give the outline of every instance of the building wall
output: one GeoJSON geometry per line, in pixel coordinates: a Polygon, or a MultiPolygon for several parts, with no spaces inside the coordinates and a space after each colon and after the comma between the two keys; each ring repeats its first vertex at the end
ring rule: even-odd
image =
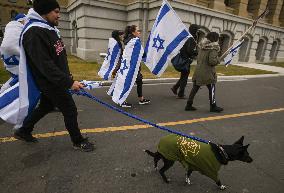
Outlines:
{"type": "MultiPolygon", "coordinates": [[[[106,52],[108,41],[112,31],[117,29],[122,30],[128,25],[135,24],[142,30],[142,42],[145,43],[154,21],[161,5],[162,0],[59,0],[61,7],[61,17],[59,27],[63,40],[65,43],[67,51],[84,59],[89,60],[101,60],[98,53],[106,52]]],[[[220,33],[223,40],[223,51],[243,34],[249,27],[257,16],[263,12],[269,0],[176,0],[168,0],[187,27],[191,24],[197,24],[202,26],[202,32],[215,31],[220,33]]],[[[246,52],[243,51],[240,61],[252,62],[259,61],[284,60],[284,7],[283,0],[270,0],[270,12],[265,18],[261,20],[257,26],[251,33],[246,36],[246,52]]],[[[31,6],[27,4],[26,0],[0,0],[0,24],[2,31],[11,18],[11,11],[14,10],[26,13],[31,6]],[[9,2],[14,1],[17,3],[9,2]]],[[[235,60],[240,60],[237,56],[235,60]]]]}
{"type": "MultiPolygon", "coordinates": [[[[67,7],[71,24],[71,49],[72,53],[86,60],[100,60],[99,53],[106,52],[107,48],[108,40],[112,31],[116,29],[123,30],[127,25],[136,24],[142,31],[142,42],[145,42],[161,5],[162,0],[130,0],[126,1],[114,0],[70,0],[67,7]],[[76,23],[76,28],[72,27],[72,23],[76,23]]],[[[215,0],[168,0],[187,27],[192,24],[197,24],[203,27],[203,32],[214,31],[220,33],[225,39],[226,45],[224,45],[224,50],[240,37],[251,25],[253,20],[265,9],[268,0],[254,0],[254,4],[249,4],[247,0],[233,0],[229,1],[215,0]]],[[[273,60],[284,60],[284,30],[281,26],[281,12],[276,10],[259,22],[256,28],[248,35],[247,52],[242,54],[246,56],[246,62],[264,61],[265,62],[273,60]],[[271,57],[270,49],[275,48],[275,40],[278,44],[276,48],[277,59],[271,57]],[[259,41],[265,41],[262,51],[259,47],[259,41]],[[279,17],[275,23],[275,13],[279,17]],[[256,54],[262,52],[261,57],[256,54]]],[[[283,0],[273,1],[277,8],[283,6],[283,0]]],[[[237,56],[235,60],[240,60],[237,56]]],[[[241,57],[240,61],[243,61],[241,57]]]]}

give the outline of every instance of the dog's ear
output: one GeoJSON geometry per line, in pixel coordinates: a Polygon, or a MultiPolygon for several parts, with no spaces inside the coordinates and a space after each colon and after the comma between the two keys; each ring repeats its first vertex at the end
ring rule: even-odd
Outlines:
{"type": "Polygon", "coordinates": [[[250,144],[248,144],[242,147],[245,149],[247,149],[248,148],[250,144]]]}
{"type": "Polygon", "coordinates": [[[238,140],[233,144],[239,144],[243,145],[244,136],[243,136],[238,140]]]}

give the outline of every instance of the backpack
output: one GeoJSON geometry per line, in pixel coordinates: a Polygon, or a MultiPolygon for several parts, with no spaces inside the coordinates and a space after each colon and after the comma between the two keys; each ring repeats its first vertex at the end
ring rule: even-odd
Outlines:
{"type": "Polygon", "coordinates": [[[175,69],[179,72],[185,71],[189,71],[190,69],[190,64],[191,64],[193,60],[190,58],[188,58],[184,59],[179,52],[175,57],[173,57],[171,61],[175,69]]]}

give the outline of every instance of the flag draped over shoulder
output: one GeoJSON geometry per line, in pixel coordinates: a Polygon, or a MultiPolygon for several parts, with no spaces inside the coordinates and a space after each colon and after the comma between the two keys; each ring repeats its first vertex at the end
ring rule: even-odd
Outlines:
{"type": "Polygon", "coordinates": [[[224,58],[225,66],[227,66],[232,63],[233,58],[236,54],[237,55],[238,52],[244,40],[240,41],[235,42],[235,43],[230,50],[227,56],[224,58]]]}
{"type": "Polygon", "coordinates": [[[19,73],[19,81],[13,86],[0,94],[0,117],[7,122],[15,125],[15,128],[20,128],[24,120],[35,107],[37,105],[40,95],[40,93],[34,81],[26,59],[26,55],[22,43],[23,36],[27,30],[34,26],[45,28],[56,31],[59,36],[59,31],[55,28],[50,26],[45,20],[32,9],[30,9],[28,15],[29,22],[25,26],[21,34],[19,42],[20,48],[19,73]]]}
{"type": "Polygon", "coordinates": [[[5,28],[4,38],[1,44],[0,50],[1,56],[3,60],[5,68],[9,72],[14,75],[18,75],[18,69],[20,52],[19,41],[20,35],[23,29],[24,25],[17,21],[10,21],[5,28]]]}
{"type": "Polygon", "coordinates": [[[0,50],[2,61],[3,59],[5,69],[11,74],[11,78],[1,87],[0,93],[2,93],[7,89],[11,87],[17,83],[18,82],[19,64],[20,49],[19,45],[19,41],[20,35],[23,29],[24,25],[17,21],[10,21],[5,28],[5,31],[4,38],[1,44],[0,50]]]}
{"type": "Polygon", "coordinates": [[[108,51],[107,56],[106,56],[99,72],[98,73],[99,76],[105,80],[110,80],[111,78],[112,73],[116,66],[117,62],[118,62],[122,51],[117,41],[113,38],[109,38],[108,51]]]}
{"type": "Polygon", "coordinates": [[[164,0],[159,12],[157,16],[148,39],[145,49],[145,57],[143,60],[152,73],[158,76],[162,75],[172,58],[178,53],[186,41],[191,35],[186,27],[167,1],[164,0]]]}
{"type": "Polygon", "coordinates": [[[121,60],[121,64],[120,68],[117,73],[117,76],[111,87],[112,90],[109,90],[108,93],[112,96],[112,100],[117,104],[121,104],[125,101],[129,94],[133,86],[136,79],[142,58],[143,53],[144,51],[139,38],[132,38],[127,44],[123,52],[123,55],[121,60]]]}

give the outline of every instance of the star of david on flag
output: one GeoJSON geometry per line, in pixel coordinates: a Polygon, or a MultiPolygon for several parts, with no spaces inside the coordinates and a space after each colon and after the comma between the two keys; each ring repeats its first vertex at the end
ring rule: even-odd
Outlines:
{"type": "Polygon", "coordinates": [[[122,59],[121,65],[120,72],[123,76],[123,71],[127,69],[128,69],[127,64],[127,62],[125,58],[123,61],[122,59]]]}
{"type": "Polygon", "coordinates": [[[237,41],[234,45],[230,50],[227,56],[224,58],[225,66],[227,66],[232,63],[233,58],[236,54],[237,55],[238,52],[244,40],[240,41],[237,41]]]}
{"type": "Polygon", "coordinates": [[[119,71],[118,72],[115,79],[108,92],[108,94],[112,96],[112,100],[117,104],[122,104],[127,98],[134,85],[137,76],[144,51],[141,42],[139,38],[132,38],[127,44],[123,52],[122,60],[119,71]]]}
{"type": "Polygon", "coordinates": [[[157,52],[159,52],[160,48],[161,50],[164,49],[163,44],[165,40],[161,39],[159,35],[159,33],[156,38],[153,39],[154,43],[152,47],[157,49],[157,52]]]}
{"type": "Polygon", "coordinates": [[[113,70],[115,69],[116,65],[118,62],[122,51],[117,41],[113,38],[109,38],[108,49],[107,55],[104,60],[104,61],[98,73],[99,76],[105,80],[110,80],[112,75],[113,70]]]}
{"type": "Polygon", "coordinates": [[[188,38],[192,37],[187,28],[182,22],[181,20],[166,0],[164,0],[162,5],[157,16],[151,31],[145,48],[145,57],[143,59],[146,65],[152,73],[160,77],[167,67],[172,58],[177,55],[180,50],[188,38]]]}

